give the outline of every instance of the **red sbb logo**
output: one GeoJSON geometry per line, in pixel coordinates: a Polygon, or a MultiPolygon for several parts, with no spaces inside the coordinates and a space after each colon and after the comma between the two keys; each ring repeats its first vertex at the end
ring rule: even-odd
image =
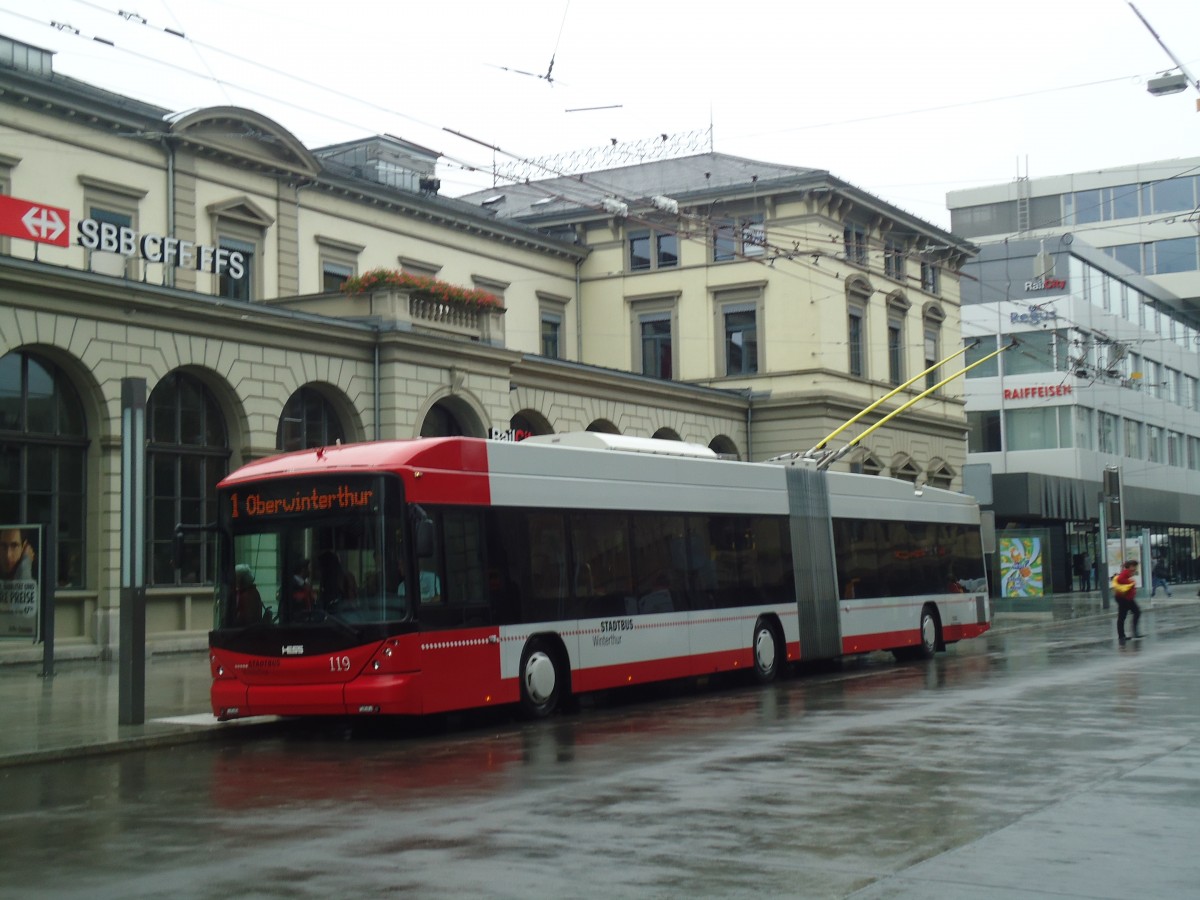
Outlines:
{"type": "Polygon", "coordinates": [[[63,247],[69,246],[70,234],[70,215],[68,210],[50,206],[42,203],[4,195],[0,195],[0,234],[63,247]]]}

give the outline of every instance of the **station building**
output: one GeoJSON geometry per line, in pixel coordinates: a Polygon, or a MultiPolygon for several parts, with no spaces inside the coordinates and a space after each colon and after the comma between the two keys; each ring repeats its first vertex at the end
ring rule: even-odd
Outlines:
{"type": "MultiPolygon", "coordinates": [[[[538,206],[532,216],[503,215],[485,198],[452,199],[441,195],[436,152],[388,134],[311,150],[278,123],[250,110],[225,106],[176,113],[55,73],[51,52],[0,37],[0,492],[0,523],[38,523],[55,529],[56,641],[61,654],[104,657],[115,654],[121,581],[123,404],[130,389],[146,392],[144,543],[147,639],[155,649],[202,647],[212,616],[213,555],[203,546],[177,571],[169,560],[174,525],[211,521],[217,480],[248,461],[281,451],[341,442],[459,434],[510,440],[526,434],[589,430],[699,442],[731,457],[759,460],[808,447],[855,411],[960,345],[959,269],[976,248],[824,172],[708,154],[664,166],[647,164],[613,196],[538,206]],[[649,198],[671,192],[680,207],[654,208],[649,198]]],[[[877,432],[842,466],[952,487],[961,487],[965,422],[960,379],[877,432]]],[[[0,661],[36,657],[37,648],[4,641],[0,661]]],[[[925,386],[924,379],[875,414],[881,416],[925,386]]]]}

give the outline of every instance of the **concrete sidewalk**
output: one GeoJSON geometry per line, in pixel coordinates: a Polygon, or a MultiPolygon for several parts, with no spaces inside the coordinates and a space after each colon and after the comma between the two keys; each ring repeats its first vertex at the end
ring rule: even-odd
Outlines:
{"type": "MultiPolygon", "coordinates": [[[[0,666],[0,709],[4,710],[0,738],[0,767],[193,741],[226,738],[234,731],[276,721],[272,718],[221,723],[212,716],[209,704],[210,676],[206,651],[153,654],[145,664],[145,723],[138,725],[119,725],[119,669],[116,661],[77,660],[57,663],[53,678],[41,677],[41,665],[29,663],[0,666]]],[[[1037,601],[997,601],[992,632],[1018,628],[1034,628],[1099,617],[1115,617],[1115,607],[1105,608],[1098,592],[1059,595],[1037,601]]],[[[1172,598],[1142,599],[1141,604],[1145,613],[1169,605],[1200,603],[1195,585],[1172,585],[1172,598]]]]}

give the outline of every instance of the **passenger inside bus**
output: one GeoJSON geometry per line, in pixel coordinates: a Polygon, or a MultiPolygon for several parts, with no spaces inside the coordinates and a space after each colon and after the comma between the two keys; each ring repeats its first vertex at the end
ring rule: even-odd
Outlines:
{"type": "Polygon", "coordinates": [[[311,610],[314,604],[315,598],[311,582],[311,565],[309,559],[302,559],[297,565],[291,579],[290,591],[291,606],[293,611],[302,610],[311,610]]]}
{"type": "Polygon", "coordinates": [[[354,578],[343,566],[335,550],[327,549],[318,556],[318,597],[326,610],[333,610],[338,607],[352,605],[357,599],[357,586],[354,578]]]}
{"type": "Polygon", "coordinates": [[[236,624],[243,625],[258,624],[268,617],[259,592],[255,584],[255,579],[250,566],[244,563],[240,563],[235,566],[235,596],[234,611],[236,624]]]}
{"type": "MultiPolygon", "coordinates": [[[[419,574],[420,590],[420,598],[422,603],[437,603],[441,601],[442,589],[440,579],[434,571],[421,570],[419,574]]],[[[406,584],[407,580],[404,562],[402,556],[398,562],[399,583],[396,592],[398,596],[403,597],[407,595],[406,584]]]]}

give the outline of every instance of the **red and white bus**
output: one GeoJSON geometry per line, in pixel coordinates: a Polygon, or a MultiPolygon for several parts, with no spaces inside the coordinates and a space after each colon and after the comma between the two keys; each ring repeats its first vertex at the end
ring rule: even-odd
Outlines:
{"type": "Polygon", "coordinates": [[[743,669],[769,682],[789,663],[881,650],[923,656],[988,630],[990,619],[976,503],[963,495],[882,477],[820,471],[804,461],[753,464],[724,460],[699,445],[588,433],[539,437],[515,443],[456,437],[342,445],[282,455],[247,465],[220,482],[217,539],[222,566],[210,645],[213,711],[221,719],[261,715],[416,715],[518,702],[530,716],[549,715],[576,693],[743,669]]]}

